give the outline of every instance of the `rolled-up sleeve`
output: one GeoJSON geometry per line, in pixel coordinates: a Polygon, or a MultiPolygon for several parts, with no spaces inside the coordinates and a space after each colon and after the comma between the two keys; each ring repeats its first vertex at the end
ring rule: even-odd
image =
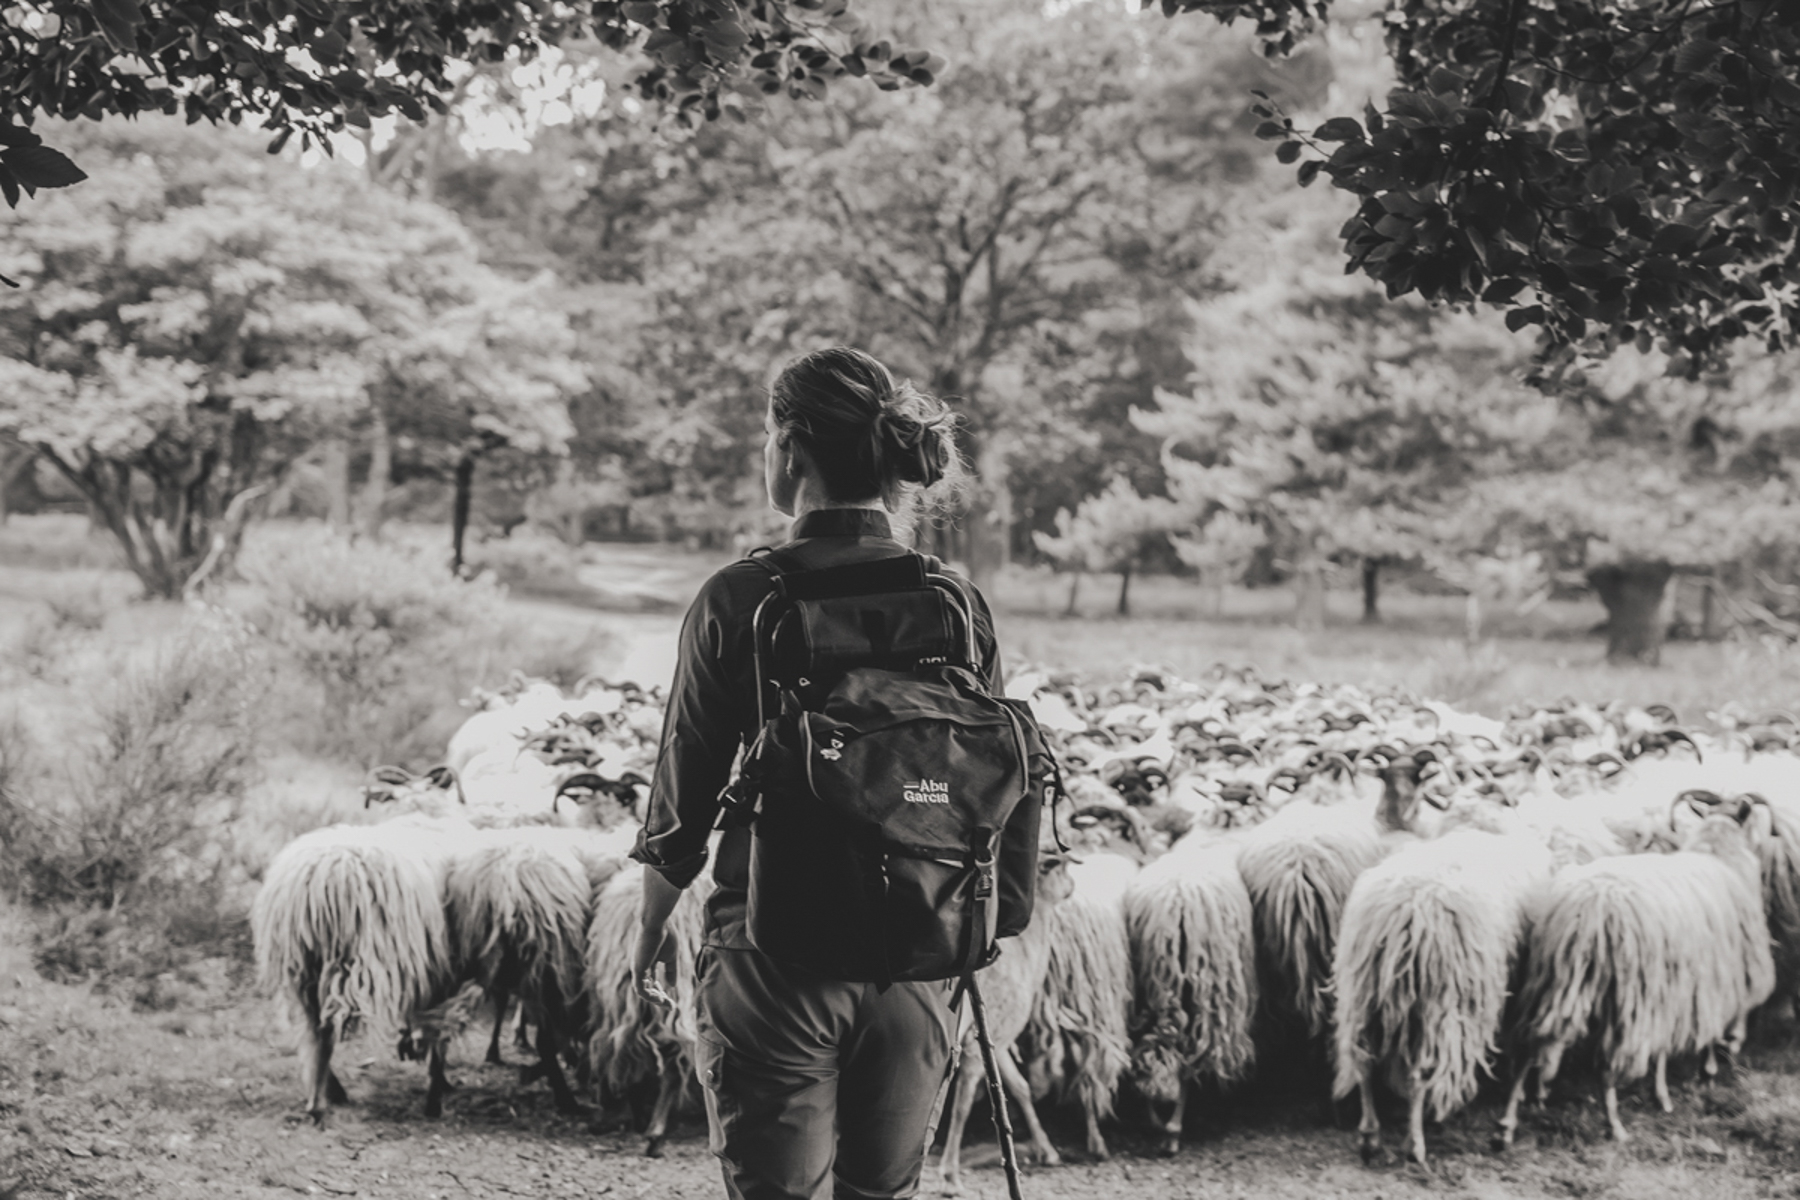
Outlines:
{"type": "Polygon", "coordinates": [[[644,824],[631,857],[662,874],[668,882],[682,889],[690,885],[706,865],[708,838],[720,810],[720,793],[727,783],[742,736],[741,715],[745,704],[726,658],[730,611],[724,575],[712,577],[689,609],[679,640],[677,662],[664,717],[659,753],[644,824]]]}

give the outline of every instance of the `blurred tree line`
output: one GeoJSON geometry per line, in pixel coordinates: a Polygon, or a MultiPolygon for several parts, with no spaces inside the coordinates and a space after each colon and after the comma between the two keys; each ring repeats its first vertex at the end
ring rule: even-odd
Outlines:
{"type": "Polygon", "coordinates": [[[1293,582],[1299,623],[1320,625],[1329,574],[1353,571],[1375,620],[1383,570],[1422,567],[1472,598],[1519,600],[1583,579],[1608,603],[1615,656],[1654,658],[1668,578],[1707,571],[1732,584],[1738,616],[1793,633],[1781,589],[1796,582],[1791,512],[1800,415],[1773,350],[1674,363],[1628,348],[1601,366],[1541,355],[1493,321],[1397,299],[1342,271],[1345,209],[1267,165],[1255,140],[1271,131],[1246,103],[1293,116],[1351,107],[1389,85],[1381,49],[1356,21],[1276,62],[1227,30],[1085,3],[1049,9],[1021,0],[906,0],[884,19],[894,39],[956,48],[928,89],[836,91],[826,106],[776,88],[761,119],[675,130],[614,54],[572,44],[532,69],[490,60],[455,74],[441,114],[362,137],[363,167],[303,166],[247,140],[139,120],[56,132],[92,179],[0,223],[0,272],[27,285],[0,298],[0,484],[24,474],[29,453],[87,500],[153,594],[174,595],[229,563],[246,519],[285,504],[375,531],[385,515],[421,513],[449,521],[459,565],[468,521],[502,533],[527,520],[561,537],[656,537],[723,549],[768,538],[757,456],[766,383],[785,358],[832,341],[862,345],[926,388],[958,397],[981,482],[973,512],[922,537],[984,579],[1010,556],[1119,576],[1122,613],[1134,572],[1185,569],[1209,581],[1293,582]],[[529,111],[555,83],[605,87],[606,103],[532,126],[529,151],[475,150],[484,122],[529,111]]]}

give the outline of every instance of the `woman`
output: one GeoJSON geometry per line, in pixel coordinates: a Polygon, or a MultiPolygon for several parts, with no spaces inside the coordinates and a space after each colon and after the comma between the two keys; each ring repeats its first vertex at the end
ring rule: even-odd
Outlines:
{"type": "MultiPolygon", "coordinates": [[[[814,1200],[909,1197],[917,1190],[934,1101],[946,1076],[955,1028],[948,983],[859,984],[833,981],[776,962],[754,948],[745,933],[750,832],[738,827],[719,840],[697,977],[699,1066],[713,1151],[722,1161],[728,1195],[739,1200],[814,1200]]],[[[940,402],[896,381],[879,361],[841,346],[790,362],[773,385],[766,417],[765,482],[772,507],[795,520],[787,554],[808,570],[904,554],[890,527],[888,511],[929,502],[960,484],[964,471],[954,440],[955,416],[940,402]]],[[[666,922],[681,892],[705,865],[708,841],[737,750],[756,732],[751,626],[754,609],[770,590],[770,574],[756,563],[738,562],[718,571],[701,590],[684,623],[647,817],[634,857],[646,864],[644,918],[635,969],[648,998],[664,1002],[659,987],[642,983],[670,965],[666,922]]],[[[989,611],[972,587],[981,668],[997,691],[999,670],[989,611]]]]}

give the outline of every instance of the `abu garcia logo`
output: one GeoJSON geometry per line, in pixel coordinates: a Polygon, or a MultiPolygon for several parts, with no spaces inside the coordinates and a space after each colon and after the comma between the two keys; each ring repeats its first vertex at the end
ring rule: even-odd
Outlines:
{"type": "Polygon", "coordinates": [[[949,789],[947,782],[924,779],[915,782],[909,781],[903,783],[903,798],[905,802],[925,804],[950,804],[949,789]]]}

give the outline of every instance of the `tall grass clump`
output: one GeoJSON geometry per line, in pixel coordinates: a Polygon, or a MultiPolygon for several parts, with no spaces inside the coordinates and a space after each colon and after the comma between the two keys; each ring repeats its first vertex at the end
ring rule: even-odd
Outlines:
{"type": "Polygon", "coordinates": [[[79,703],[50,731],[35,729],[22,711],[0,716],[0,887],[45,916],[39,944],[40,966],[62,975],[136,973],[165,967],[182,948],[241,941],[242,912],[232,893],[242,874],[231,836],[258,760],[261,676],[247,641],[216,621],[201,620],[162,644],[114,663],[106,675],[78,682],[79,703]]]}
{"type": "Polygon", "coordinates": [[[362,767],[388,761],[424,765],[437,761],[450,734],[468,713],[457,704],[477,684],[493,685],[518,668],[566,683],[583,674],[597,647],[591,636],[555,640],[507,610],[504,588],[487,574],[471,581],[452,576],[441,554],[402,538],[357,541],[315,526],[266,530],[246,547],[239,570],[249,585],[231,603],[281,663],[281,729],[295,750],[362,767]]]}

